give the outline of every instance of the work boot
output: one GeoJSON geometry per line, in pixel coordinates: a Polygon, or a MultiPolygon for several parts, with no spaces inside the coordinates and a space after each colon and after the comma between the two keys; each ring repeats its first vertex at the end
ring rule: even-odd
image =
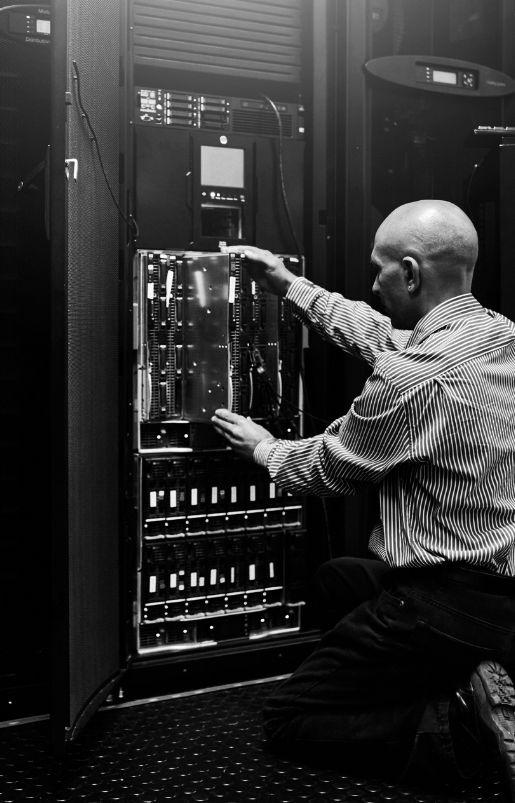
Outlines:
{"type": "Polygon", "coordinates": [[[450,712],[450,726],[457,762],[462,767],[464,776],[470,775],[471,764],[482,754],[487,763],[498,768],[504,783],[510,803],[515,803],[515,688],[511,679],[503,667],[496,661],[488,660],[480,663],[472,673],[468,687],[457,691],[450,712]]]}

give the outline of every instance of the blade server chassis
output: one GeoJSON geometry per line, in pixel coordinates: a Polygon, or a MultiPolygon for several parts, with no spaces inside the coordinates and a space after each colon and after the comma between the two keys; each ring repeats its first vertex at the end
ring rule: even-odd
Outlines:
{"type": "MultiPolygon", "coordinates": [[[[305,554],[304,508],[302,500],[284,493],[261,467],[238,459],[209,425],[214,409],[223,406],[259,420],[280,437],[294,437],[302,431],[300,372],[301,331],[284,302],[262,292],[243,269],[240,255],[146,250],[137,252],[134,264],[134,448],[138,545],[135,611],[136,645],[140,654],[184,651],[295,633],[301,629],[305,554]]],[[[288,266],[297,273],[303,268],[297,258],[285,256],[288,266]]]]}

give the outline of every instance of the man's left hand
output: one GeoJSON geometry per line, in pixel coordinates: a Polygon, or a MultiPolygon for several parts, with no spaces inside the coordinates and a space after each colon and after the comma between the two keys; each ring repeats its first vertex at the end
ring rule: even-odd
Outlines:
{"type": "Polygon", "coordinates": [[[255,423],[249,418],[233,413],[226,409],[217,409],[211,420],[215,430],[225,438],[236,453],[242,457],[252,459],[255,448],[263,439],[272,437],[271,433],[263,427],[255,423]]]}

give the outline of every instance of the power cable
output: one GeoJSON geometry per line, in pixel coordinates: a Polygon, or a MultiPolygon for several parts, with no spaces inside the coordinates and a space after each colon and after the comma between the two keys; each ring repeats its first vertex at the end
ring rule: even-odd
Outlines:
{"type": "Polygon", "coordinates": [[[79,109],[89,131],[91,144],[95,146],[99,163],[104,180],[110,196],[115,207],[120,217],[131,231],[133,243],[134,245],[139,236],[139,228],[135,219],[132,215],[126,216],[114,194],[109,181],[104,165],[97,136],[92,124],[88,113],[83,104],[81,92],[80,73],[76,60],[72,60],[73,72],[73,77],[76,89],[76,96],[79,109]]]}
{"type": "Polygon", "coordinates": [[[295,252],[300,260],[302,252],[291,214],[290,207],[285,187],[283,157],[283,126],[280,113],[276,105],[272,99],[264,94],[260,94],[271,107],[277,119],[279,135],[279,141],[278,158],[280,181],[281,195],[290,231],[295,248],[295,252]]]}

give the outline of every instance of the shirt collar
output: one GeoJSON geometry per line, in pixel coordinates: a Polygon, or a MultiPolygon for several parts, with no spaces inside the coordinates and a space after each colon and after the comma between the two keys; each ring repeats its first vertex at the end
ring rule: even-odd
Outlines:
{"type": "Polygon", "coordinates": [[[443,302],[435,307],[426,314],[423,318],[419,320],[412,332],[407,344],[407,346],[412,346],[418,344],[428,336],[438,330],[448,326],[453,323],[462,318],[473,313],[484,312],[483,308],[471,293],[466,293],[454,297],[443,302]]]}

